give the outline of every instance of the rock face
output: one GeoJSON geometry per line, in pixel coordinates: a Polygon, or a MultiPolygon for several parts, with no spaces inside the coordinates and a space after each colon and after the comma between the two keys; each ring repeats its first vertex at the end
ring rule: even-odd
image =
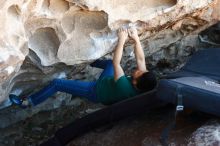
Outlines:
{"type": "Polygon", "coordinates": [[[220,5],[220,1],[218,0],[215,4],[213,8],[213,10],[212,17],[217,20],[220,20],[220,10],[219,12],[220,5]]]}
{"type": "MultiPolygon", "coordinates": [[[[82,63],[88,63],[109,53],[112,52],[117,41],[116,30],[120,27],[126,27],[133,26],[137,28],[147,57],[157,53],[151,58],[157,62],[167,56],[174,58],[181,54],[183,56],[188,56],[198,42],[197,37],[198,33],[218,21],[215,20],[219,18],[219,0],[162,0],[156,1],[152,0],[146,1],[142,0],[136,1],[135,0],[129,1],[121,0],[117,1],[113,0],[26,0],[12,0],[8,1],[0,0],[0,17],[1,21],[0,28],[0,47],[1,51],[0,56],[0,103],[7,99],[9,92],[14,91],[19,88],[18,92],[22,93],[31,87],[35,88],[45,84],[51,79],[59,76],[63,74],[68,76],[71,71],[68,65],[76,66],[83,68],[82,63]]],[[[127,48],[132,47],[132,42],[126,43],[127,48]]],[[[75,72],[80,71],[79,67],[75,72]]]]}
{"type": "Polygon", "coordinates": [[[192,135],[189,141],[188,146],[200,146],[205,145],[216,146],[220,145],[220,126],[219,122],[215,121],[216,122],[212,122],[208,123],[205,125],[196,130],[192,135]]]}

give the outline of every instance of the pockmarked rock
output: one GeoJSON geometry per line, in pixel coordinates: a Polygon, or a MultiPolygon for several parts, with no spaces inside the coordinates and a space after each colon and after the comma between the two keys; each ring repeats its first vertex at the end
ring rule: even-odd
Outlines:
{"type": "Polygon", "coordinates": [[[211,121],[213,122],[208,123],[205,125],[197,129],[192,135],[189,141],[188,146],[200,146],[205,145],[203,146],[207,145],[214,146],[220,145],[220,126],[219,122],[215,121],[211,121]]]}

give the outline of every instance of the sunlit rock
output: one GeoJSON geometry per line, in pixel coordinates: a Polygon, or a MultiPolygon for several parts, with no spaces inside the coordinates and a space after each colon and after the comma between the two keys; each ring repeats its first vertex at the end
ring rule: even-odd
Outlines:
{"type": "Polygon", "coordinates": [[[169,9],[165,11],[169,11],[171,7],[175,6],[177,4],[177,0],[162,0],[156,1],[152,0],[146,1],[145,0],[133,1],[119,0],[121,1],[109,0],[102,1],[84,0],[79,0],[81,1],[76,1],[79,5],[83,5],[82,4],[92,11],[103,11],[107,13],[108,15],[108,24],[112,27],[116,26],[120,27],[120,22],[122,22],[126,23],[130,21],[131,22],[135,22],[139,20],[141,21],[145,21],[149,20],[153,18],[166,9],[169,9]]]}
{"type": "MultiPolygon", "coordinates": [[[[63,62],[64,62],[68,64],[76,64],[87,61],[96,59],[104,55],[105,54],[110,50],[111,44],[106,45],[102,44],[95,46],[95,42],[99,41],[96,37],[91,36],[93,32],[98,32],[104,29],[107,25],[107,15],[104,13],[100,12],[96,12],[76,11],[72,10],[65,14],[63,17],[61,24],[62,25],[64,30],[68,33],[68,36],[66,40],[60,45],[59,50],[57,54],[59,59],[63,62]]],[[[102,36],[101,41],[106,41],[103,39],[107,36],[102,36]]]]}
{"type": "Polygon", "coordinates": [[[215,2],[213,8],[212,17],[218,21],[220,20],[220,10],[219,12],[220,6],[220,1],[219,0],[215,2]]]}

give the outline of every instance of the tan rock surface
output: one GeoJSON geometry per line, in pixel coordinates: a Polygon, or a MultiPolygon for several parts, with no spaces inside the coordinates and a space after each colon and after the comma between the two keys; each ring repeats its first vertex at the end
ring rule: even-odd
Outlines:
{"type": "Polygon", "coordinates": [[[219,12],[220,6],[220,0],[219,0],[214,3],[214,4],[212,16],[213,18],[219,21],[220,19],[220,10],[219,12]]]}

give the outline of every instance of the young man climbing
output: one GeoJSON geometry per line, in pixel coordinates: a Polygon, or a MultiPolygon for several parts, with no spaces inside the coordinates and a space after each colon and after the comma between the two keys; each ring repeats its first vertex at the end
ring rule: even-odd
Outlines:
{"type": "Polygon", "coordinates": [[[10,93],[9,97],[12,103],[20,106],[21,107],[25,107],[29,105],[35,106],[46,100],[49,97],[56,93],[57,91],[69,93],[75,96],[86,98],[90,101],[98,103],[100,102],[106,105],[112,104],[119,101],[132,97],[143,92],[151,90],[156,86],[157,82],[155,77],[153,73],[147,70],[146,66],[144,53],[138,36],[137,30],[135,28],[131,28],[127,29],[118,29],[118,43],[115,49],[113,60],[98,60],[91,64],[91,66],[103,69],[103,71],[97,81],[87,82],[86,81],[74,80],[54,79],[50,84],[38,92],[28,96],[24,99],[10,93]],[[128,37],[128,36],[135,41],[135,46],[134,50],[137,66],[137,68],[132,75],[132,77],[126,76],[120,64],[125,43],[128,37]]]}

